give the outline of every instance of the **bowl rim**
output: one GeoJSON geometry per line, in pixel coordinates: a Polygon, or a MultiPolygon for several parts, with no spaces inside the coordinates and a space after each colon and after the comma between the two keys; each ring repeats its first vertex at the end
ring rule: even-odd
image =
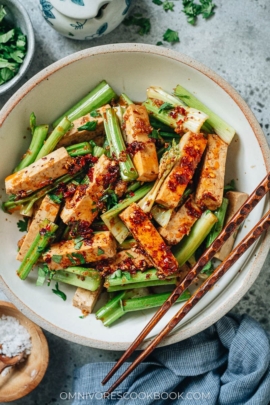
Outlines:
{"type": "MultiPolygon", "coordinates": [[[[49,76],[60,69],[87,57],[104,54],[132,52],[147,53],[165,57],[182,63],[202,73],[212,80],[228,94],[240,108],[252,129],[262,152],[267,172],[270,170],[270,154],[268,145],[263,132],[256,118],[246,103],[234,88],[228,84],[225,80],[209,68],[199,62],[188,56],[166,48],[161,48],[157,46],[145,44],[124,43],[120,44],[104,45],[86,49],[67,56],[45,68],[33,77],[16,92],[5,105],[0,112],[0,127],[13,109],[23,98],[27,94],[38,84],[43,81],[49,76]]],[[[260,243],[257,245],[256,256],[253,260],[252,266],[245,278],[244,282],[240,283],[233,293],[215,312],[196,320],[195,324],[186,329],[186,324],[184,330],[178,329],[173,333],[166,337],[159,346],[169,345],[183,340],[196,334],[205,329],[213,324],[230,310],[243,296],[248,290],[254,282],[259,274],[269,250],[270,240],[270,231],[260,238],[260,243]]],[[[108,342],[80,336],[54,325],[37,314],[20,300],[10,289],[0,275],[0,285],[6,295],[26,316],[46,330],[58,336],[79,344],[100,349],[109,350],[125,350],[129,347],[130,342],[108,342]]],[[[145,348],[153,338],[146,340],[140,349],[145,348]]],[[[269,199],[266,204],[269,206],[269,199]]]]}
{"type": "Polygon", "coordinates": [[[20,12],[21,16],[24,21],[26,26],[27,46],[27,52],[22,64],[18,72],[12,79],[5,83],[0,86],[0,95],[5,93],[15,86],[21,79],[24,75],[28,69],[32,61],[34,55],[35,47],[35,39],[33,27],[31,20],[25,8],[21,2],[17,0],[5,0],[0,2],[8,7],[9,3],[20,12]]]}

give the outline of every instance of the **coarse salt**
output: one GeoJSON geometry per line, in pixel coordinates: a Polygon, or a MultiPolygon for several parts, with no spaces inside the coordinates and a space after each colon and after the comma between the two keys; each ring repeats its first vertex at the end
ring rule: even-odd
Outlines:
{"type": "Polygon", "coordinates": [[[23,352],[25,355],[29,355],[31,351],[32,346],[31,342],[31,338],[28,332],[19,322],[16,318],[9,316],[3,315],[0,319],[0,353],[8,357],[12,357],[18,355],[23,352]]]}

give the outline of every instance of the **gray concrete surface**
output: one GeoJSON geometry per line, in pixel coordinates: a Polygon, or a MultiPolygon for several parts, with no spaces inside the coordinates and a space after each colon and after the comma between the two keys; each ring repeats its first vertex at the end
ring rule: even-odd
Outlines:
{"type": "MultiPolygon", "coordinates": [[[[136,27],[127,27],[122,24],[112,33],[99,39],[85,42],[78,42],[60,36],[43,20],[39,11],[37,0],[25,0],[24,3],[28,10],[34,26],[36,37],[36,54],[32,65],[26,76],[20,85],[46,66],[67,55],[82,49],[99,45],[123,42],[140,42],[154,44],[162,39],[163,33],[169,28],[179,31],[180,43],[173,45],[163,43],[168,47],[189,55],[213,69],[232,85],[242,96],[250,106],[264,131],[269,143],[270,139],[269,119],[270,115],[270,97],[269,92],[270,70],[270,50],[269,46],[270,30],[270,4],[268,0],[216,0],[217,6],[215,16],[207,21],[199,17],[197,26],[193,27],[186,22],[186,18],[182,11],[182,1],[175,1],[175,11],[166,13],[150,0],[138,0],[133,12],[141,13],[151,19],[152,29],[149,35],[142,36],[138,35],[136,27]]],[[[80,366],[88,362],[114,360],[118,358],[120,353],[93,349],[65,341],[51,334],[45,332],[50,348],[50,362],[48,370],[43,380],[37,389],[25,398],[16,401],[16,405],[29,405],[70,404],[71,401],[60,400],[60,393],[71,391],[72,373],[75,367],[80,366]]],[[[265,328],[270,332],[269,301],[269,277],[270,257],[269,255],[260,275],[250,290],[233,310],[238,313],[247,313],[254,317],[265,328]]],[[[0,108],[19,87],[0,97],[0,108]]],[[[2,293],[0,299],[5,299],[2,293]]]]}

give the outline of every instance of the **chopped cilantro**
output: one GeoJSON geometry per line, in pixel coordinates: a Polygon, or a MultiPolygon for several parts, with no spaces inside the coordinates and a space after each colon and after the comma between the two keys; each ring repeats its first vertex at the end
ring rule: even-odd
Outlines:
{"type": "Polygon", "coordinates": [[[82,237],[78,237],[74,239],[75,244],[74,248],[76,249],[74,250],[79,250],[81,247],[83,243],[83,239],[85,238],[82,237]]]}
{"type": "Polygon", "coordinates": [[[61,204],[62,203],[63,195],[61,194],[58,195],[54,194],[48,194],[49,198],[55,203],[57,204],[61,204]]]}
{"type": "Polygon", "coordinates": [[[19,220],[17,223],[17,227],[18,227],[20,232],[24,232],[27,231],[27,227],[29,219],[30,218],[24,218],[23,220],[19,220]]]}
{"type": "Polygon", "coordinates": [[[171,1],[165,1],[163,4],[163,8],[166,12],[170,10],[170,11],[174,11],[174,3],[171,1]]]}
{"type": "Polygon", "coordinates": [[[159,131],[155,129],[153,129],[153,130],[149,135],[149,137],[155,139],[159,139],[159,131]]]}
{"type": "Polygon", "coordinates": [[[86,317],[82,315],[78,317],[81,319],[84,319],[86,317]]]}
{"type": "Polygon", "coordinates": [[[162,111],[169,110],[174,108],[173,105],[167,102],[163,103],[159,109],[158,113],[161,113],[162,111]]]}
{"type": "Polygon", "coordinates": [[[117,278],[121,278],[122,277],[122,273],[121,269],[117,269],[115,272],[115,274],[117,278]]]}
{"type": "Polygon", "coordinates": [[[52,258],[51,258],[53,262],[54,262],[58,264],[60,264],[62,259],[62,255],[52,255],[52,258]]]}
{"type": "Polygon", "coordinates": [[[98,246],[98,250],[97,255],[99,256],[103,254],[104,254],[104,250],[99,247],[98,246]]]}
{"type": "Polygon", "coordinates": [[[162,46],[163,44],[163,42],[161,41],[159,41],[155,44],[158,46],[162,46]]]}
{"type": "Polygon", "coordinates": [[[101,117],[101,114],[96,110],[94,110],[90,112],[90,116],[94,118],[99,117],[101,117]]]}
{"type": "Polygon", "coordinates": [[[78,131],[82,131],[85,130],[90,131],[94,131],[96,129],[97,125],[97,121],[90,121],[88,122],[83,125],[79,127],[78,126],[78,131]]]}
{"type": "Polygon", "coordinates": [[[207,19],[213,15],[214,15],[214,11],[213,11],[216,6],[216,5],[212,3],[212,0],[200,0],[200,4],[195,3],[194,0],[182,0],[183,6],[183,11],[186,15],[187,16],[187,20],[190,24],[195,25],[197,18],[201,13],[203,17],[203,18],[207,19]]]}
{"type": "Polygon", "coordinates": [[[123,273],[122,271],[122,275],[128,280],[131,280],[131,274],[128,272],[124,271],[123,273]]]}
{"type": "Polygon", "coordinates": [[[37,286],[40,286],[44,284],[46,278],[46,274],[47,274],[45,270],[43,268],[39,267],[38,270],[38,277],[36,283],[37,286]]]}
{"type": "Polygon", "coordinates": [[[140,27],[139,31],[137,32],[142,36],[149,33],[151,29],[151,25],[150,20],[149,18],[145,18],[140,15],[136,14],[135,15],[131,16],[128,18],[126,18],[123,22],[124,25],[129,26],[134,25],[140,27]]]}
{"type": "Polygon", "coordinates": [[[71,254],[67,254],[68,259],[70,260],[72,264],[76,265],[77,264],[76,259],[75,261],[71,254]]]}
{"type": "Polygon", "coordinates": [[[173,43],[180,42],[178,33],[176,31],[169,29],[168,28],[166,32],[165,32],[163,36],[163,40],[169,42],[169,43],[173,43]]]}
{"type": "Polygon", "coordinates": [[[86,263],[85,260],[84,256],[80,253],[72,253],[72,257],[78,259],[80,263],[80,264],[84,264],[86,263]]]}
{"type": "Polygon", "coordinates": [[[159,0],[152,0],[152,4],[153,3],[157,5],[162,5],[163,3],[163,1],[159,0]]]}
{"type": "Polygon", "coordinates": [[[213,265],[211,261],[209,261],[203,268],[201,271],[202,274],[207,274],[205,275],[209,276],[213,273],[214,267],[213,269],[213,265]]]}
{"type": "Polygon", "coordinates": [[[18,72],[26,54],[26,36],[22,34],[20,28],[16,28],[12,27],[8,21],[4,19],[6,15],[5,9],[3,5],[0,5],[0,20],[1,24],[0,29],[0,85],[8,81],[14,77],[18,72]]]}
{"type": "Polygon", "coordinates": [[[235,181],[233,178],[226,186],[225,184],[224,190],[224,194],[229,191],[236,191],[236,188],[235,181]]]}
{"type": "Polygon", "coordinates": [[[37,248],[37,252],[40,253],[44,252],[45,248],[41,246],[38,246],[37,248]]]}
{"type": "Polygon", "coordinates": [[[56,282],[55,287],[55,289],[52,289],[53,293],[57,295],[63,299],[65,302],[67,298],[67,297],[65,293],[59,290],[58,282],[56,282]]]}
{"type": "Polygon", "coordinates": [[[100,201],[105,201],[106,203],[107,210],[109,210],[113,207],[117,205],[118,201],[118,197],[117,196],[113,190],[107,189],[103,195],[100,199],[100,201]]]}

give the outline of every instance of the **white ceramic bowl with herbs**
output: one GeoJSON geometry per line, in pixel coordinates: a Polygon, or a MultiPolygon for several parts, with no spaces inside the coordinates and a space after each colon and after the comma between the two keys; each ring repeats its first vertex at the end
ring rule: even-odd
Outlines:
{"type": "MultiPolygon", "coordinates": [[[[270,158],[268,146],[261,128],[250,109],[236,91],[219,76],[206,67],[188,57],[164,48],[139,44],[118,44],[87,49],[66,57],[43,70],[30,80],[9,100],[0,113],[0,147],[2,151],[0,174],[2,201],[8,200],[4,190],[4,179],[11,173],[30,143],[30,135],[28,130],[30,114],[34,111],[39,123],[51,123],[66,111],[105,78],[117,94],[124,92],[133,100],[142,101],[146,99],[146,89],[150,86],[159,86],[171,93],[178,83],[186,88],[236,130],[236,134],[229,148],[226,172],[225,184],[234,178],[238,190],[250,194],[270,169],[270,158]]],[[[154,314],[155,309],[142,310],[124,317],[108,329],[92,314],[81,320],[79,310],[71,305],[76,288],[65,284],[60,285],[67,297],[66,301],[61,300],[46,283],[41,287],[36,287],[37,271],[32,271],[24,282],[16,274],[20,263],[16,261],[17,249],[17,242],[22,236],[17,226],[20,215],[10,215],[1,211],[0,217],[1,273],[1,286],[4,292],[25,315],[45,329],[66,339],[89,346],[110,350],[122,350],[126,349],[154,314]]],[[[268,252],[270,235],[264,237],[243,256],[239,260],[198,304],[172,334],[164,339],[162,344],[167,345],[187,338],[212,325],[237,303],[254,282],[259,273],[268,252]]],[[[253,211],[238,234],[236,243],[240,241],[252,228],[269,208],[269,198],[264,198],[253,211]]],[[[155,336],[176,312],[181,303],[172,307],[151,333],[149,338],[155,336]]],[[[102,298],[96,309],[105,302],[102,298]]]]}
{"type": "Polygon", "coordinates": [[[0,14],[1,26],[5,28],[3,33],[1,29],[1,44],[5,49],[0,50],[0,94],[7,92],[23,78],[30,65],[34,55],[35,43],[34,33],[31,21],[23,5],[17,0],[0,0],[0,14]],[[20,28],[20,32],[16,29],[20,28]]]}

